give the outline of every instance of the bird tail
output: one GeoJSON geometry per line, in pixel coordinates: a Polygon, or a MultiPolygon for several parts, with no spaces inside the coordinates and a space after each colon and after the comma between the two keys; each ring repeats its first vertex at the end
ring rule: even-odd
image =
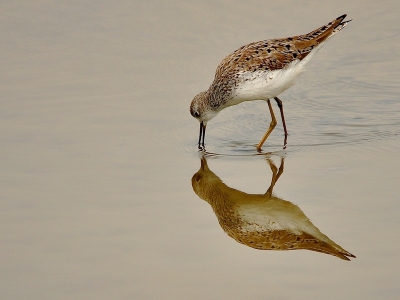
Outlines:
{"type": "MultiPolygon", "coordinates": [[[[336,34],[338,32],[344,28],[348,23],[352,21],[352,19],[346,21],[342,22],[341,22],[337,25],[333,31],[332,35],[336,34]]],[[[339,18],[343,17],[341,21],[347,16],[346,14],[340,17],[339,18]]]]}
{"type": "Polygon", "coordinates": [[[304,40],[316,41],[317,43],[321,43],[325,41],[334,35],[342,29],[352,20],[344,21],[342,21],[346,18],[347,14],[345,14],[313,31],[309,33],[302,36],[300,37],[304,40]]]}
{"type": "Polygon", "coordinates": [[[356,256],[347,251],[337,244],[325,236],[323,241],[321,237],[317,238],[309,234],[303,233],[301,241],[297,247],[300,249],[304,249],[318,252],[332,255],[340,258],[344,260],[350,260],[350,258],[356,258],[356,256]]]}

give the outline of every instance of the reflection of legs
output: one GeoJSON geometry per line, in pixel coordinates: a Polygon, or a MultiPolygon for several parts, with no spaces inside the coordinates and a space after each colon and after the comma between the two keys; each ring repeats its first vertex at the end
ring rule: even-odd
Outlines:
{"type": "Polygon", "coordinates": [[[272,196],[273,188],[276,183],[281,175],[282,175],[284,168],[284,159],[282,156],[281,160],[281,164],[278,171],[276,166],[271,159],[268,158],[267,161],[271,169],[272,173],[272,177],[270,186],[265,194],[266,196],[270,197],[272,196]]]}
{"type": "Polygon", "coordinates": [[[274,98],[277,103],[278,106],[280,110],[281,116],[282,121],[284,130],[285,137],[284,142],[284,146],[286,146],[287,142],[287,138],[288,134],[286,126],[285,121],[283,110],[283,105],[281,100],[277,97],[274,98]]]}
{"type": "Polygon", "coordinates": [[[264,135],[263,137],[257,146],[257,150],[260,151],[262,146],[268,137],[275,127],[277,123],[272,107],[269,98],[267,101],[269,109],[271,115],[271,119],[272,119],[269,127],[267,131],[264,135]]]}
{"type": "Polygon", "coordinates": [[[279,179],[283,172],[284,168],[284,159],[282,156],[281,160],[281,164],[278,171],[276,179],[276,181],[279,179]]]}

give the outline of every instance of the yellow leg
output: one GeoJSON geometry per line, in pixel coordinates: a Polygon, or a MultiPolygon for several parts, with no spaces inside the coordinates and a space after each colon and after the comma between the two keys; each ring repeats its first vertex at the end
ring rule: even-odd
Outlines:
{"type": "Polygon", "coordinates": [[[281,164],[279,168],[279,171],[278,169],[271,159],[267,158],[267,161],[271,169],[272,173],[272,177],[270,186],[265,194],[267,197],[271,197],[273,189],[280,176],[282,175],[284,167],[284,158],[281,158],[281,164]]]}
{"type": "Polygon", "coordinates": [[[269,109],[271,116],[271,121],[270,125],[268,129],[261,140],[257,146],[257,150],[260,151],[262,146],[268,137],[275,127],[277,123],[272,107],[269,98],[267,101],[269,109]]]}

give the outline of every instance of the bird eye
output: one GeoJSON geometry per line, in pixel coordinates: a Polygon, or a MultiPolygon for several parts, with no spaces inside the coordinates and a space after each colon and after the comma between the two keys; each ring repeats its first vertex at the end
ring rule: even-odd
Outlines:
{"type": "Polygon", "coordinates": [[[200,115],[197,111],[195,112],[194,113],[194,117],[196,117],[196,118],[200,116],[200,115]]]}
{"type": "Polygon", "coordinates": [[[194,175],[194,178],[196,182],[200,182],[202,176],[198,174],[197,173],[195,177],[194,175]]]}

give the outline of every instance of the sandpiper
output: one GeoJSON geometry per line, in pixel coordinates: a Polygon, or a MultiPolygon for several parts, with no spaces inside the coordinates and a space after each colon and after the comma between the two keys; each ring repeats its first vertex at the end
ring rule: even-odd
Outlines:
{"type": "Polygon", "coordinates": [[[265,40],[251,43],[241,47],[223,59],[217,68],[213,82],[207,91],[202,92],[195,96],[190,105],[190,114],[200,121],[200,129],[198,145],[199,149],[204,150],[205,133],[207,122],[213,118],[223,109],[245,101],[262,100],[267,101],[272,120],[268,129],[258,144],[256,149],[259,151],[277,123],[271,104],[269,99],[274,99],[279,107],[284,131],[284,147],[286,147],[288,133],[286,127],[282,102],[277,96],[294,84],[295,80],[303,70],[305,66],[326,41],[346,26],[352,20],[344,21],[346,14],[307,34],[285,38],[265,40]]]}
{"type": "Polygon", "coordinates": [[[204,156],[201,159],[201,166],[199,170],[192,178],[192,188],[198,196],[209,203],[214,211],[220,225],[227,234],[241,244],[260,250],[297,250],[304,249],[333,255],[345,260],[356,257],[330,239],[315,226],[298,206],[273,194],[273,188],[284,171],[284,161],[282,157],[279,170],[271,159],[266,158],[272,172],[272,178],[270,186],[264,194],[249,194],[226,185],[215,173],[211,171],[204,156]]]}

